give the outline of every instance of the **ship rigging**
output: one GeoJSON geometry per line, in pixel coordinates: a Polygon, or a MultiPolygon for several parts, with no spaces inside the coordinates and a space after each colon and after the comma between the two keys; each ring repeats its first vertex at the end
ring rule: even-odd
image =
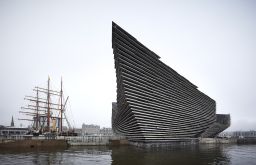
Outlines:
{"type": "Polygon", "coordinates": [[[34,134],[42,134],[52,132],[50,133],[55,133],[59,135],[62,135],[66,133],[63,131],[63,120],[66,120],[69,130],[68,132],[73,132],[70,124],[67,118],[66,111],[66,107],[69,96],[65,98],[64,99],[63,87],[63,83],[61,78],[61,86],[59,91],[50,89],[50,79],[48,76],[47,87],[47,88],[38,87],[38,86],[34,87],[33,91],[35,92],[35,96],[25,96],[24,100],[25,100],[29,103],[25,106],[21,107],[22,111],[18,111],[24,115],[32,117],[30,118],[23,118],[18,120],[21,120],[32,121],[32,127],[31,132],[34,134]]]}

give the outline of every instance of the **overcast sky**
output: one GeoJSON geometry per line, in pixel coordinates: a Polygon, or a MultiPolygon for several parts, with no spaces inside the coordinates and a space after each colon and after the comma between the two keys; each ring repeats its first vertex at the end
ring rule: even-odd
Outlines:
{"type": "Polygon", "coordinates": [[[111,102],[116,101],[116,79],[111,39],[112,31],[111,22],[115,22],[146,46],[160,56],[162,61],[199,87],[198,89],[212,98],[216,101],[217,113],[224,113],[231,114],[231,126],[228,130],[256,130],[256,43],[256,1],[251,0],[239,0],[185,1],[158,0],[154,1],[99,1],[93,0],[89,1],[67,1],[63,0],[59,1],[46,0],[42,1],[0,0],[0,121],[0,125],[10,125],[12,114],[17,126],[22,122],[17,119],[23,117],[18,112],[21,106],[25,105],[24,96],[34,94],[32,90],[34,86],[46,87],[48,74],[51,78],[52,88],[59,89],[61,76],[63,77],[65,96],[70,96],[70,103],[68,107],[68,118],[75,127],[81,127],[82,123],[91,124],[97,124],[103,127],[111,127],[111,102]]]}

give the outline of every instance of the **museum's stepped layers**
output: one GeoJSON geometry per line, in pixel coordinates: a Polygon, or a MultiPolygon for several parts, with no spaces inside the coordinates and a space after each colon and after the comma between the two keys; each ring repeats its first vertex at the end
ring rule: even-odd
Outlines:
{"type": "Polygon", "coordinates": [[[216,122],[215,122],[200,136],[203,137],[210,137],[212,138],[216,136],[221,132],[228,128],[230,125],[230,115],[228,114],[216,114],[216,122]]]}
{"type": "Polygon", "coordinates": [[[112,126],[115,132],[127,136],[132,141],[152,142],[163,141],[170,141],[176,138],[191,138],[198,137],[216,121],[215,105],[215,101],[197,89],[197,87],[175,71],[159,60],[160,57],[140,43],[133,37],[113,22],[112,27],[112,46],[114,54],[117,82],[117,104],[113,103],[113,107],[112,126]]]}

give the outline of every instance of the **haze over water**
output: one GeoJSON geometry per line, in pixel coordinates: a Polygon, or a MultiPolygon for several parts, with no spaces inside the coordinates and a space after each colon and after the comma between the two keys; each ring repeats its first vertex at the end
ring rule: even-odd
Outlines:
{"type": "Polygon", "coordinates": [[[197,165],[204,164],[222,164],[247,165],[256,164],[256,145],[193,145],[191,146],[187,146],[171,148],[153,149],[144,149],[131,146],[113,147],[98,146],[82,147],[71,147],[66,149],[42,150],[30,149],[32,150],[12,151],[10,150],[0,151],[0,164],[6,165],[19,164],[86,164],[115,165],[119,164],[126,165],[134,165],[138,164],[143,165],[143,164],[148,165],[155,164],[159,165],[170,164],[193,164],[197,165]]]}

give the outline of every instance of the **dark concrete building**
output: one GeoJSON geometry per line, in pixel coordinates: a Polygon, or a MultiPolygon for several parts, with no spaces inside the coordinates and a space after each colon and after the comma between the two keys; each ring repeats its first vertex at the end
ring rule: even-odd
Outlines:
{"type": "Polygon", "coordinates": [[[112,128],[114,133],[126,136],[130,141],[141,142],[169,142],[175,139],[205,137],[213,137],[225,129],[230,125],[230,115],[216,115],[216,104],[214,100],[198,90],[196,86],[161,61],[159,56],[150,50],[138,41],[132,36],[116,24],[112,22],[112,46],[114,55],[117,83],[117,102],[112,104],[112,128]]]}

